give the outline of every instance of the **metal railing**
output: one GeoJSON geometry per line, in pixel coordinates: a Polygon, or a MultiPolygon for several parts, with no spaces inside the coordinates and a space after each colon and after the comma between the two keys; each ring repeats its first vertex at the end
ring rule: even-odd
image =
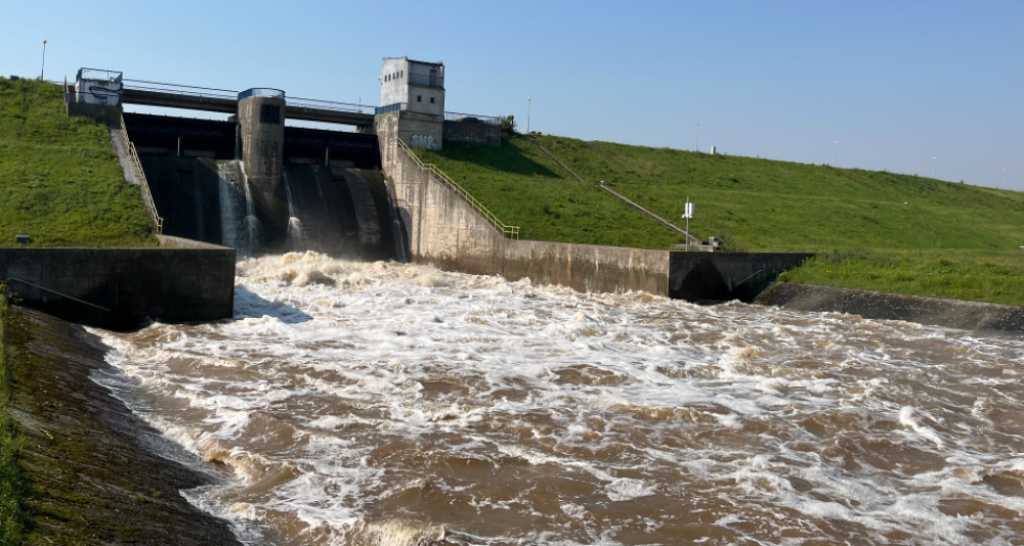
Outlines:
{"type": "Polygon", "coordinates": [[[134,144],[129,139],[123,115],[120,118],[120,129],[132,160],[132,166],[135,176],[140,180],[141,191],[144,203],[151,220],[158,236],[163,233],[163,219],[158,212],[146,177],[141,162],[134,144]]]}
{"type": "Polygon", "coordinates": [[[119,71],[108,70],[104,69],[98,69],[83,67],[77,72],[76,81],[81,81],[84,79],[91,80],[106,81],[112,83],[121,83],[123,78],[123,73],[119,71]]]}
{"type": "Polygon", "coordinates": [[[504,237],[519,240],[520,227],[506,225],[462,187],[433,164],[423,163],[411,148],[400,139],[397,139],[399,146],[416,164],[420,169],[432,174],[446,184],[458,194],[490,223],[502,233],[504,237]]]}
{"type": "Polygon", "coordinates": [[[445,120],[449,121],[467,123],[482,123],[494,125],[501,125],[501,117],[453,112],[444,112],[445,120]]]}
{"type": "Polygon", "coordinates": [[[261,97],[270,98],[285,99],[285,92],[282,90],[270,88],[252,88],[237,94],[237,100],[241,101],[241,100],[252,97],[261,97]]]}
{"type": "Polygon", "coordinates": [[[430,75],[422,74],[409,74],[409,84],[428,87],[444,88],[444,78],[443,74],[430,75]]]}
{"type": "Polygon", "coordinates": [[[209,88],[140,80],[125,79],[123,83],[123,89],[155,92],[193,96],[235,100],[237,100],[238,91],[213,88],[209,88]]]}
{"type": "Polygon", "coordinates": [[[375,115],[379,115],[384,114],[390,112],[402,110],[407,110],[407,103],[403,102],[388,105],[375,108],[375,115]]]}
{"type": "Polygon", "coordinates": [[[297,108],[317,110],[324,110],[355,113],[365,114],[369,114],[374,111],[374,107],[370,105],[357,104],[323,100],[292,97],[286,97],[286,106],[297,108]]]}

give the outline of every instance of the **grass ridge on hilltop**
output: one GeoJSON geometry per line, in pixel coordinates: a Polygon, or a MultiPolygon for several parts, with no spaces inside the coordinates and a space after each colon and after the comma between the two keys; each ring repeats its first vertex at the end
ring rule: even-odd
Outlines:
{"type": "Polygon", "coordinates": [[[423,161],[436,164],[505,222],[521,226],[523,239],[664,249],[682,242],[683,237],[596,187],[600,181],[649,210],[681,226],[679,218],[687,197],[696,204],[696,218],[691,223],[691,232],[702,239],[716,235],[732,251],[815,252],[819,255],[780,280],[908,294],[1024,305],[1024,206],[1024,193],[941,181],[912,175],[693,152],[537,135],[533,138],[587,182],[579,182],[524,138],[505,141],[498,147],[446,142],[443,151],[416,150],[423,161]]]}
{"type": "Polygon", "coordinates": [[[64,107],[64,96],[60,86],[44,82],[0,78],[0,247],[13,247],[15,234],[29,234],[34,247],[106,247],[151,246],[155,243],[138,187],[125,181],[110,142],[107,125],[88,118],[67,118],[64,107]]]}

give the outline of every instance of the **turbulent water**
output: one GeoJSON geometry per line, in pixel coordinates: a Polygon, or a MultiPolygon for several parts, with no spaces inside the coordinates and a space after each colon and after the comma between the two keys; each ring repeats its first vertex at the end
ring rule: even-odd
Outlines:
{"type": "Polygon", "coordinates": [[[154,325],[134,334],[99,333],[114,349],[107,359],[124,374],[98,377],[153,425],[230,476],[223,484],[184,492],[194,503],[234,521],[243,540],[256,544],[459,545],[691,544],[1021,544],[1024,536],[1024,341],[836,314],[809,314],[738,304],[703,307],[643,294],[587,294],[488,277],[446,273],[410,264],[340,262],[309,253],[259,258],[238,264],[235,321],[192,326],[154,325]]]}

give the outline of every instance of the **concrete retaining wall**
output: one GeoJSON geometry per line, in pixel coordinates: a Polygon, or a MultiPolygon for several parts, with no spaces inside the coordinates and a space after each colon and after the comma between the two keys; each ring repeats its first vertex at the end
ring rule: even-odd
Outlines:
{"type": "Polygon", "coordinates": [[[858,315],[870,319],[899,320],[937,326],[973,330],[1024,333],[1024,308],[1004,305],[884,293],[873,291],[789,283],[774,283],[753,300],[760,304],[778,306],[799,311],[836,312],[858,315]]]}
{"type": "Polygon", "coordinates": [[[233,310],[235,254],[233,249],[0,249],[0,279],[12,279],[8,283],[25,305],[67,320],[116,329],[132,328],[144,317],[171,323],[231,318],[233,310]],[[104,311],[57,294],[62,294],[110,310],[104,311]]]}
{"type": "Polygon", "coordinates": [[[507,239],[448,185],[422,169],[395,145],[392,133],[382,135],[382,154],[386,176],[392,181],[396,208],[403,226],[410,256],[413,261],[431,263],[444,269],[470,273],[503,275],[510,281],[528,277],[538,284],[559,284],[583,291],[641,290],[668,296],[669,252],[665,251],[507,239]]]}
{"type": "Polygon", "coordinates": [[[779,273],[798,266],[813,254],[803,253],[732,253],[672,252],[669,296],[690,301],[723,301],[737,299],[748,302],[753,300],[779,273]]]}
{"type": "Polygon", "coordinates": [[[498,274],[512,280],[528,277],[538,284],[559,284],[583,291],[639,290],[692,301],[739,298],[748,301],[776,274],[800,263],[809,254],[694,253],[507,239],[449,186],[418,166],[404,151],[393,146],[393,134],[382,136],[382,153],[386,174],[393,183],[396,204],[409,244],[409,254],[414,261],[431,263],[445,269],[478,274],[498,274]]]}
{"type": "Polygon", "coordinates": [[[463,121],[444,121],[443,128],[443,137],[444,141],[448,141],[463,142],[493,146],[501,146],[501,127],[497,125],[479,122],[463,121]]]}

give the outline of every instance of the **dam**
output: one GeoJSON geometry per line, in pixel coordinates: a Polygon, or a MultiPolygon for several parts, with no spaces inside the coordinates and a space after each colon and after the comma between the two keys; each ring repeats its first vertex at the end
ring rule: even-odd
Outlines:
{"type": "MultiPolygon", "coordinates": [[[[215,100],[203,96],[176,100],[233,109],[233,118],[213,121],[117,112],[115,136],[123,133],[163,236],[233,247],[233,302],[225,320],[180,324],[156,321],[127,333],[89,329],[102,343],[104,363],[88,375],[178,448],[180,459],[198,470],[215,469],[223,480],[179,491],[194,507],[225,520],[245,544],[538,545],[1010,543],[1022,532],[1021,339],[837,314],[812,314],[735,302],[705,307],[689,301],[751,299],[767,279],[806,254],[688,253],[519,239],[518,226],[504,224],[445,175],[419,160],[410,147],[438,148],[459,131],[443,117],[443,94],[399,95],[375,111],[373,125],[351,132],[287,127],[288,99],[282,91],[259,88],[215,100]]],[[[410,79],[409,64],[398,61],[384,65],[388,83],[410,79]]],[[[443,85],[443,71],[413,73],[428,90],[443,85]]],[[[486,125],[465,121],[465,138],[488,139],[486,125]]]]}

